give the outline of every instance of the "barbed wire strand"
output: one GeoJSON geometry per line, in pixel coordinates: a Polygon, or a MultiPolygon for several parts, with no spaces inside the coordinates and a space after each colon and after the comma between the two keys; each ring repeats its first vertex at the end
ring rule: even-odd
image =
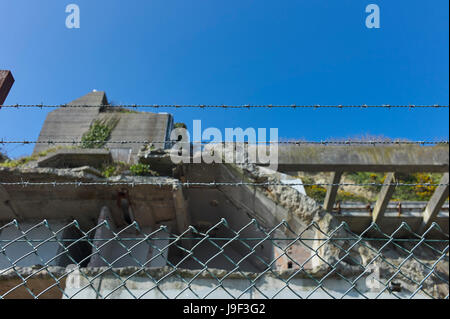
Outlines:
{"type": "Polygon", "coordinates": [[[106,143],[109,144],[134,144],[169,143],[202,145],[229,144],[244,144],[248,145],[257,144],[275,144],[298,145],[436,145],[443,144],[448,145],[449,141],[445,140],[439,141],[431,141],[427,140],[421,141],[379,141],[375,140],[361,141],[343,140],[345,141],[267,141],[245,142],[208,142],[202,141],[182,142],[175,140],[155,141],[145,140],[141,141],[131,140],[112,141],[108,140],[88,141],[76,140],[43,140],[39,141],[31,140],[21,140],[23,141],[15,140],[0,140],[0,145],[13,144],[46,144],[50,145],[55,144],[85,144],[83,143],[96,144],[106,143]]]}
{"type": "Polygon", "coordinates": [[[247,104],[243,105],[209,104],[184,105],[172,104],[134,104],[112,105],[92,105],[82,104],[78,105],[66,104],[56,104],[52,105],[42,104],[17,104],[13,105],[6,105],[0,106],[0,108],[76,108],[107,108],[113,109],[126,108],[131,108],[135,109],[140,108],[212,108],[240,108],[244,109],[255,108],[319,108],[359,108],[363,109],[374,108],[407,108],[411,109],[418,108],[449,108],[449,105],[442,105],[438,104],[430,105],[416,105],[412,104],[404,105],[392,105],[388,104],[372,105],[360,104],[362,105],[323,105],[317,104],[299,105],[295,104],[287,105],[274,105],[270,104],[262,105],[255,105],[247,104]]]}
{"type": "Polygon", "coordinates": [[[5,186],[21,186],[25,187],[32,186],[94,186],[161,186],[159,187],[168,186],[193,187],[197,186],[208,187],[233,186],[239,187],[242,186],[252,186],[256,187],[273,186],[285,186],[289,187],[294,186],[375,186],[379,187],[386,186],[406,186],[410,187],[415,186],[428,187],[449,186],[449,183],[391,183],[387,184],[381,183],[294,183],[272,182],[264,182],[260,183],[250,182],[199,182],[155,181],[156,182],[148,181],[143,182],[135,181],[131,182],[125,181],[86,182],[78,181],[74,181],[60,182],[56,181],[50,182],[39,182],[19,181],[17,182],[0,182],[0,185],[5,186]]]}

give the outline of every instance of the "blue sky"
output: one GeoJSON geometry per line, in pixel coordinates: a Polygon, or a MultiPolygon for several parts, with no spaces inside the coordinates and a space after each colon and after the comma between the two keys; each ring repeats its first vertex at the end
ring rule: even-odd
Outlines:
{"type": "MultiPolygon", "coordinates": [[[[298,0],[196,0],[192,1],[136,0],[38,0],[0,0],[0,69],[11,69],[17,80],[5,104],[66,103],[95,89],[106,91],[109,99],[115,103],[160,104],[438,104],[449,105],[449,0],[339,0],[302,1],[298,0]],[[381,29],[365,28],[365,7],[372,2],[380,6],[381,13],[381,29]],[[79,4],[81,12],[81,29],[67,29],[65,7],[71,3],[79,4]]],[[[317,140],[368,135],[417,140],[433,140],[448,139],[449,131],[448,109],[435,110],[423,109],[376,109],[218,110],[166,109],[179,121],[192,126],[193,119],[202,119],[204,127],[230,127],[279,128],[279,138],[317,140]]],[[[0,114],[0,139],[27,139],[36,140],[48,110],[22,110],[1,109],[0,114]]],[[[31,153],[32,146],[13,145],[7,148],[9,155],[15,157],[31,153]]]]}

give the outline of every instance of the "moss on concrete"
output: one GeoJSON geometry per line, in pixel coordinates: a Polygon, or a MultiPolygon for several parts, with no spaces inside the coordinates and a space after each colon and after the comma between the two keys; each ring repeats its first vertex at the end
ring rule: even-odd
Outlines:
{"type": "Polygon", "coordinates": [[[0,167],[14,168],[23,166],[31,162],[39,160],[39,159],[57,151],[63,149],[75,149],[76,147],[59,146],[57,147],[51,148],[32,155],[13,160],[8,159],[3,162],[0,162],[0,167]]]}

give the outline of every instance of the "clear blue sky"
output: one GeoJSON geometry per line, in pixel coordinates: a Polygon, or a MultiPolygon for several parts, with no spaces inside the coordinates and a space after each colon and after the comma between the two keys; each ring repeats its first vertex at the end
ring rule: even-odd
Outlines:
{"type": "MultiPolygon", "coordinates": [[[[449,104],[449,0],[286,0],[280,1],[270,0],[170,0],[38,0],[0,0],[0,69],[11,69],[17,80],[5,104],[66,103],[95,89],[106,91],[109,99],[116,103],[159,104],[449,104]],[[79,4],[81,11],[81,29],[65,28],[65,6],[71,3],[79,4]],[[365,28],[365,7],[372,2],[381,8],[381,29],[365,28]]],[[[449,131],[448,109],[436,110],[362,110],[358,109],[264,110],[169,110],[177,120],[192,126],[192,120],[201,118],[204,126],[224,127],[277,127],[281,138],[301,138],[311,140],[352,137],[370,134],[415,140],[448,139],[449,131]]],[[[0,114],[0,139],[37,139],[47,111],[1,109],[0,114]]],[[[31,153],[31,146],[9,146],[7,150],[12,157],[31,153]]]]}

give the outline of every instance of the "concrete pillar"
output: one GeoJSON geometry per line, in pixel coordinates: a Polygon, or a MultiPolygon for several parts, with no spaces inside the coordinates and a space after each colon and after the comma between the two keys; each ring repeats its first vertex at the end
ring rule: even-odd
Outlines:
{"type": "Polygon", "coordinates": [[[383,184],[386,186],[382,186],[379,196],[374,208],[372,215],[372,219],[374,223],[378,223],[384,215],[389,202],[395,190],[395,184],[393,184],[395,181],[395,173],[391,172],[392,173],[388,173],[383,184]]]}
{"type": "Polygon", "coordinates": [[[161,239],[151,239],[145,240],[145,236],[152,233],[151,227],[141,227],[142,232],[138,231],[134,226],[128,227],[126,230],[122,231],[116,227],[112,219],[110,211],[107,207],[103,207],[100,214],[99,220],[99,224],[106,220],[112,229],[102,226],[96,230],[92,251],[93,255],[89,263],[88,267],[100,267],[109,266],[113,268],[118,268],[131,266],[140,267],[162,267],[167,264],[168,248],[162,252],[157,251],[163,248],[169,244],[168,233],[161,231],[155,234],[150,238],[163,238],[161,239]],[[147,262],[154,257],[156,258],[150,262],[147,262]]]}
{"type": "MultiPolygon", "coordinates": [[[[332,212],[337,194],[339,186],[337,185],[329,185],[331,186],[327,186],[327,191],[326,196],[324,202],[324,209],[328,212],[332,212]]],[[[337,172],[332,172],[332,175],[330,179],[330,184],[339,184],[341,179],[342,173],[341,171],[335,171],[337,172]]]]}
{"type": "Polygon", "coordinates": [[[166,224],[167,232],[163,231],[158,231],[152,238],[158,238],[151,241],[153,247],[151,247],[148,260],[152,259],[151,263],[148,263],[147,267],[163,267],[167,265],[168,253],[170,248],[166,246],[168,246],[170,242],[170,227],[166,224]]]}
{"type": "MultiPolygon", "coordinates": [[[[183,191],[181,187],[176,187],[173,192],[174,206],[176,215],[176,219],[177,229],[178,233],[181,234],[185,232],[191,224],[191,221],[187,205],[187,200],[184,199],[183,191]]],[[[191,249],[193,245],[192,239],[183,239],[180,243],[183,247],[187,249],[191,249]]],[[[191,236],[190,232],[184,235],[183,237],[189,237],[191,236]]]]}
{"type": "Polygon", "coordinates": [[[176,215],[177,229],[180,234],[186,231],[190,224],[190,218],[187,206],[187,202],[184,198],[184,196],[183,191],[181,187],[177,187],[173,190],[173,194],[174,206],[176,215]]]}
{"type": "Polygon", "coordinates": [[[2,218],[6,220],[21,219],[21,215],[20,217],[16,212],[16,208],[13,206],[15,206],[11,200],[10,196],[6,189],[1,185],[0,186],[0,211],[2,215],[2,218]]]}
{"type": "Polygon", "coordinates": [[[432,222],[434,221],[448,196],[449,196],[449,173],[444,173],[442,178],[440,182],[443,185],[438,186],[430,200],[427,205],[423,214],[422,231],[424,231],[431,226],[432,222]]]}
{"type": "Polygon", "coordinates": [[[96,229],[94,238],[93,242],[92,253],[88,267],[99,267],[107,265],[107,262],[111,262],[111,257],[114,246],[114,242],[107,243],[106,239],[110,239],[115,237],[113,232],[117,229],[111,215],[109,208],[105,206],[101,210],[98,221],[97,225],[107,221],[109,228],[105,225],[102,226],[96,229]]]}

